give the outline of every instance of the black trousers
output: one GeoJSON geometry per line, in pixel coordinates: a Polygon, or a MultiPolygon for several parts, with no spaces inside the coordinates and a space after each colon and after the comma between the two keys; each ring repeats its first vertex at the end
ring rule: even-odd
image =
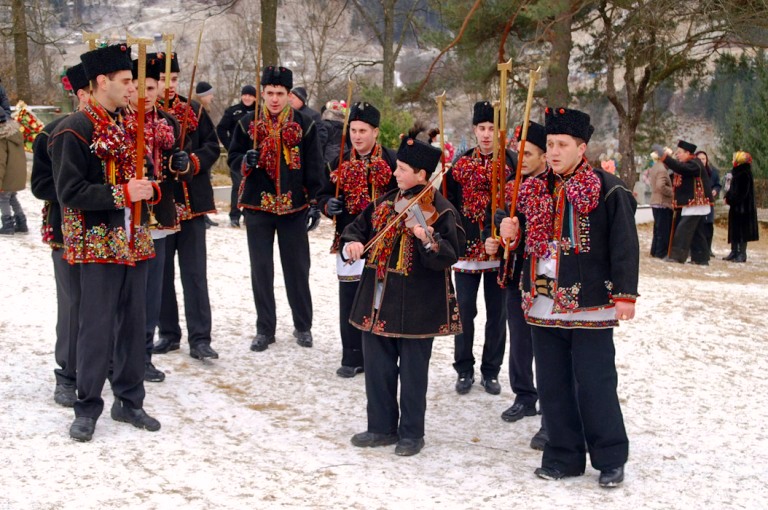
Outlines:
{"type": "Polygon", "coordinates": [[[57,315],[55,353],[55,359],[58,366],[54,371],[57,384],[62,384],[74,386],[76,382],[77,352],[77,345],[80,299],[80,264],[72,265],[62,258],[63,251],[59,249],[53,249],[52,254],[57,300],[57,315]]]}
{"type": "Polygon", "coordinates": [[[681,263],[686,261],[690,252],[692,261],[696,263],[704,263],[709,261],[709,250],[703,227],[702,227],[704,216],[680,216],[680,220],[676,227],[673,240],[672,249],[670,252],[670,257],[681,263]]]}
{"type": "Polygon", "coordinates": [[[474,332],[474,320],[477,315],[477,295],[482,277],[486,309],[485,338],[482,355],[481,372],[485,378],[495,379],[499,374],[504,355],[506,338],[504,292],[498,284],[496,271],[481,273],[454,273],[457,298],[462,326],[462,333],[455,336],[454,367],[457,373],[472,372],[475,362],[473,354],[474,332]]]}
{"type": "Polygon", "coordinates": [[[159,324],[161,309],[164,271],[166,263],[166,244],[168,237],[158,239],[154,239],[155,258],[148,260],[146,300],[146,347],[145,362],[151,361],[155,330],[159,324]]]}
{"type": "Polygon", "coordinates": [[[212,322],[207,280],[207,262],[206,231],[203,215],[181,222],[180,232],[166,238],[166,250],[159,329],[160,336],[176,341],[180,341],[181,333],[175,284],[175,269],[174,260],[177,254],[182,285],[189,344],[210,343],[212,322]]]}
{"type": "Polygon", "coordinates": [[[360,281],[339,281],[339,313],[340,333],[342,344],[342,356],[341,365],[352,367],[363,367],[362,332],[349,323],[349,318],[360,281]]]}
{"type": "Polygon", "coordinates": [[[289,215],[282,216],[264,212],[245,210],[245,219],[251,268],[252,287],[257,314],[256,329],[259,334],[274,335],[276,330],[276,309],[274,291],[274,269],[273,252],[275,233],[277,237],[287,296],[291,310],[295,329],[302,332],[310,330],[312,325],[312,303],[309,282],[310,259],[308,235],[306,228],[306,215],[304,211],[289,215]]]}
{"type": "Polygon", "coordinates": [[[669,240],[671,232],[673,215],[673,209],[667,208],[659,208],[653,207],[652,211],[654,219],[653,234],[650,253],[652,257],[663,258],[668,255],[669,245],[669,240]]]}
{"type": "Polygon", "coordinates": [[[368,432],[380,434],[389,434],[397,432],[400,438],[418,439],[423,437],[425,428],[426,397],[428,386],[428,370],[432,350],[433,338],[413,339],[383,337],[369,332],[363,332],[364,367],[367,402],[368,432]],[[400,403],[398,407],[398,376],[400,383],[400,403]]]}
{"type": "Polygon", "coordinates": [[[586,460],[585,442],[589,452],[592,466],[599,471],[612,469],[624,465],[628,457],[628,442],[616,389],[617,383],[613,329],[569,329],[532,326],[532,333],[534,352],[537,363],[537,381],[541,408],[545,416],[549,439],[543,453],[542,466],[556,468],[566,474],[573,475],[584,473],[586,460]]]}
{"type": "Polygon", "coordinates": [[[521,292],[517,286],[509,285],[506,290],[506,298],[507,320],[510,334],[509,371],[510,384],[515,396],[515,402],[528,406],[535,405],[538,399],[538,394],[534,384],[533,365],[533,350],[530,325],[525,321],[522,308],[522,299],[521,292]]]}
{"type": "Polygon", "coordinates": [[[135,267],[116,264],[81,264],[80,271],[81,297],[79,315],[79,329],[77,341],[77,387],[78,399],[75,405],[75,415],[96,418],[102,413],[104,405],[101,395],[111,364],[112,368],[111,385],[114,395],[131,408],[142,408],[145,395],[143,378],[144,366],[147,262],[138,262],[135,267]]]}
{"type": "Polygon", "coordinates": [[[232,171],[230,168],[230,173],[232,182],[230,202],[230,208],[229,217],[238,221],[242,214],[242,211],[237,206],[239,198],[239,190],[242,180],[242,174],[238,171],[232,171]]]}

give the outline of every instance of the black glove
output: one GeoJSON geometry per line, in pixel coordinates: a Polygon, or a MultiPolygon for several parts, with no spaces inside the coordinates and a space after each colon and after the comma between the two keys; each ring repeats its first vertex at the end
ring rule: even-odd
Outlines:
{"type": "Polygon", "coordinates": [[[190,163],[190,159],[188,153],[184,151],[178,151],[173,153],[171,157],[170,166],[171,170],[177,173],[185,173],[188,169],[190,163]]]}
{"type": "Polygon", "coordinates": [[[260,154],[258,150],[250,149],[245,154],[244,158],[246,166],[250,168],[254,168],[257,166],[260,154]]]}
{"type": "Polygon", "coordinates": [[[343,198],[331,198],[327,201],[326,210],[328,216],[337,216],[343,212],[344,202],[343,198]]]}
{"type": "Polygon", "coordinates": [[[320,219],[320,211],[316,205],[310,205],[307,211],[307,232],[314,230],[319,225],[320,219]]]}
{"type": "Polygon", "coordinates": [[[664,149],[661,145],[657,144],[653,144],[652,147],[652,151],[656,153],[659,159],[661,159],[665,153],[664,149]]]}
{"type": "Polygon", "coordinates": [[[494,223],[497,229],[500,228],[501,223],[503,219],[508,217],[509,216],[505,210],[501,209],[497,209],[495,213],[494,214],[494,223]]]}

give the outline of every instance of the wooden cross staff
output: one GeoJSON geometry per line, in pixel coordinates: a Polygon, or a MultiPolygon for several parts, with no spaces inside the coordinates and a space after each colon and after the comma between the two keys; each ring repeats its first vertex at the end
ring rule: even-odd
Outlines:
{"type": "Polygon", "coordinates": [[[95,50],[97,47],[96,41],[99,39],[100,35],[97,33],[93,33],[83,32],[82,37],[84,42],[88,43],[89,50],[95,50]]]}
{"type": "Polygon", "coordinates": [[[498,179],[497,183],[499,187],[499,200],[501,209],[505,207],[506,163],[506,151],[507,113],[507,89],[508,75],[512,69],[512,61],[510,58],[507,62],[498,64],[497,67],[500,73],[500,95],[499,118],[499,130],[496,134],[499,139],[498,179]]]}
{"type": "MultiPolygon", "coordinates": [[[[126,42],[128,46],[138,45],[138,94],[137,117],[136,152],[136,179],[144,179],[145,152],[144,126],[145,121],[146,73],[146,46],[153,43],[153,39],[136,38],[129,35],[126,42]]],[[[135,227],[141,226],[142,201],[138,201],[133,204],[133,222],[135,227]]]]}
{"type": "Polygon", "coordinates": [[[165,62],[164,96],[164,111],[168,114],[170,107],[170,94],[171,72],[172,43],[174,39],[174,34],[168,33],[164,33],[162,36],[162,40],[166,42],[165,62]]]}
{"type": "MultiPolygon", "coordinates": [[[[436,96],[436,101],[438,109],[438,124],[440,141],[441,157],[441,161],[442,169],[445,169],[446,165],[445,156],[444,127],[444,120],[443,113],[446,96],[446,91],[443,91],[442,95],[436,96]]],[[[447,196],[447,178],[443,178],[442,183],[442,192],[443,196],[447,196]]]]}

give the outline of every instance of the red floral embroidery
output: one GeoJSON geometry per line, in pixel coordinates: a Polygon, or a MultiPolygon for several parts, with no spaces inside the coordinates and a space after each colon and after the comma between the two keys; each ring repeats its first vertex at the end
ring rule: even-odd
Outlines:
{"type": "Polygon", "coordinates": [[[296,170],[301,169],[301,162],[299,145],[302,139],[303,133],[301,126],[293,120],[293,111],[288,105],[275,119],[269,112],[265,105],[256,125],[252,120],[249,126],[249,135],[253,140],[255,135],[260,151],[258,167],[265,170],[272,180],[276,179],[279,172],[280,159],[281,153],[289,169],[296,170]]]}
{"type": "Polygon", "coordinates": [[[115,122],[103,106],[91,98],[84,109],[85,113],[93,123],[94,127],[91,148],[96,156],[103,161],[109,167],[110,161],[114,161],[115,176],[109,175],[107,181],[111,184],[124,184],[135,175],[135,158],[136,154],[135,143],[126,136],[124,129],[115,122]]]}
{"type": "MultiPolygon", "coordinates": [[[[389,260],[395,245],[397,238],[401,236],[406,230],[404,221],[400,220],[397,225],[387,230],[373,248],[369,259],[376,267],[376,271],[377,279],[383,280],[386,274],[389,260]]],[[[397,215],[392,201],[385,201],[377,206],[372,215],[372,223],[374,234],[382,230],[397,215]]]]}
{"type": "Polygon", "coordinates": [[[345,206],[350,214],[357,215],[369,205],[372,199],[371,195],[377,196],[385,191],[386,187],[392,179],[393,173],[388,163],[381,158],[382,149],[380,144],[376,144],[372,152],[370,162],[360,158],[353,148],[349,160],[342,163],[341,168],[334,170],[330,173],[331,182],[336,183],[340,176],[340,187],[344,195],[345,206]]]}

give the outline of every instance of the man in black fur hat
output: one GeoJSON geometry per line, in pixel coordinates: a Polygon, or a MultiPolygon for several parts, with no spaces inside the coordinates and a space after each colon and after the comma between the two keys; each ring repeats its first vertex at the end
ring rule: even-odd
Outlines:
{"type": "MultiPolygon", "coordinates": [[[[239,120],[248,113],[255,110],[257,103],[257,93],[254,85],[244,85],[241,90],[241,99],[239,103],[229,107],[225,110],[221,120],[216,127],[217,134],[223,146],[228,150],[231,140],[233,132],[239,120]]],[[[234,228],[240,228],[240,218],[242,213],[237,205],[239,189],[242,178],[238,169],[230,169],[232,184],[230,198],[230,226],[234,228]]]]}
{"type": "MultiPolygon", "coordinates": [[[[54,394],[54,401],[65,407],[73,407],[77,400],[76,389],[77,339],[80,295],[80,264],[70,265],[62,256],[64,245],[62,230],[62,213],[53,178],[53,166],[48,150],[50,138],[57,128],[68,116],[62,116],[45,125],[33,142],[33,161],[31,179],[31,189],[34,196],[45,201],[42,226],[43,242],[51,246],[55,281],[56,285],[57,311],[55,358],[60,368],[55,369],[56,384],[54,394]]],[[[66,75],[65,89],[78,98],[77,111],[82,110],[88,103],[90,92],[90,85],[81,63],[67,68],[66,75]]]]}
{"type": "MultiPolygon", "coordinates": [[[[481,384],[487,393],[497,395],[501,392],[498,376],[504,355],[506,337],[504,295],[497,281],[499,263],[486,254],[482,236],[485,220],[485,212],[491,201],[492,174],[494,135],[494,108],[489,101],[479,101],[474,105],[472,123],[477,145],[458,157],[447,177],[447,198],[461,214],[462,225],[466,233],[466,244],[461,251],[459,261],[453,266],[457,297],[461,314],[462,330],[454,339],[454,368],[458,375],[455,387],[458,394],[468,394],[474,382],[474,321],[477,314],[478,291],[482,280],[486,313],[481,367],[481,384]]],[[[515,166],[515,156],[505,149],[505,162],[500,181],[503,185],[515,166]]]]}
{"type": "MultiPolygon", "coordinates": [[[[593,130],[587,113],[563,108],[547,108],[544,113],[547,138],[547,160],[553,172],[551,179],[527,179],[520,188],[517,205],[525,220],[524,240],[526,257],[521,277],[525,318],[532,327],[533,348],[537,366],[538,392],[549,435],[536,476],[550,480],[583,475],[588,450],[592,467],[600,471],[599,486],[614,487],[622,484],[629,446],[618,397],[613,328],[634,317],[639,268],[639,247],[634,217],[637,202],[622,181],[600,169],[593,169],[584,156],[593,130]]],[[[502,237],[519,244],[519,218],[515,217],[500,229],[502,237]]]]}
{"type": "Polygon", "coordinates": [[[396,167],[396,151],[384,147],[376,141],[379,133],[380,111],[368,102],[359,102],[352,106],[349,117],[349,137],[353,147],[344,153],[340,168],[338,158],[327,166],[323,188],[318,196],[319,207],[324,214],[335,221],[335,231],[330,253],[337,253],[337,274],[339,281],[339,314],[342,355],[341,365],[336,373],[341,377],[350,378],[363,371],[362,333],[349,323],[350,312],[363,268],[363,260],[348,265],[343,261],[339,252],[339,238],[345,227],[373,201],[397,186],[393,174],[396,167]]]}
{"type": "Polygon", "coordinates": [[[228,163],[231,169],[241,172],[243,179],[238,206],[243,208],[247,232],[253,290],[257,313],[256,332],[250,347],[252,351],[262,351],[275,341],[277,322],[274,288],[273,251],[275,232],[277,235],[288,300],[291,308],[294,329],[293,334],[299,346],[312,347],[312,302],[309,284],[310,258],[308,232],[318,226],[320,219],[316,198],[322,184],[322,158],[317,137],[317,127],[311,119],[290,107],[288,97],[293,83],[292,72],[285,67],[269,66],[263,70],[262,81],[263,109],[243,116],[234,130],[228,156],[228,163]],[[257,142],[254,147],[254,130],[257,142]]]}
{"type": "MultiPolygon", "coordinates": [[[[220,155],[220,148],[213,124],[207,112],[199,103],[191,100],[187,106],[187,99],[177,93],[178,80],[180,68],[176,53],[171,54],[170,103],[162,108],[172,114],[183,127],[187,118],[184,150],[189,154],[191,179],[182,178],[174,183],[174,193],[181,227],[178,233],[167,238],[159,330],[159,339],[153,347],[153,354],[163,354],[180,348],[181,332],[175,283],[175,259],[177,254],[183,292],[190,356],[196,359],[218,358],[218,354],[211,346],[212,321],[207,279],[206,214],[216,212],[211,181],[211,168],[220,155]]],[[[160,53],[147,55],[148,64],[159,67],[158,97],[163,99],[165,87],[165,59],[168,55],[160,53]]]]}
{"type": "Polygon", "coordinates": [[[70,264],[80,264],[80,288],[79,327],[77,339],[77,380],[78,400],[74,403],[75,419],[70,428],[70,436],[77,441],[91,441],[96,422],[103,410],[102,389],[111,366],[111,385],[115,398],[111,413],[112,418],[151,431],[160,430],[160,423],[144,411],[144,336],[147,260],[154,256],[152,240],[146,225],[147,207],[142,203],[142,221],[136,226],[133,203],[153,198],[153,186],[147,179],[135,179],[136,166],[131,155],[136,147],[126,135],[120,110],[125,107],[134,88],[131,72],[130,50],[124,43],[97,49],[81,55],[81,60],[93,92],[90,100],[81,111],[74,113],[61,122],[50,141],[50,152],[57,195],[63,208],[64,256],[70,264]]]}
{"type": "MultiPolygon", "coordinates": [[[[522,307],[522,295],[519,287],[524,257],[524,243],[518,243],[517,249],[509,251],[509,256],[500,263],[499,284],[506,289],[505,295],[507,319],[510,335],[509,370],[509,381],[515,397],[513,404],[500,415],[505,422],[514,422],[537,414],[536,406],[538,395],[534,382],[533,369],[533,349],[531,335],[531,326],[526,322],[522,307]]],[[[522,182],[532,178],[548,179],[551,175],[546,162],[546,152],[547,134],[544,126],[530,121],[523,153],[518,155],[522,160],[521,168],[522,182]]],[[[505,195],[507,201],[505,210],[498,210],[495,215],[495,219],[502,219],[497,226],[508,225],[510,205],[513,193],[514,178],[510,178],[505,195]]],[[[490,255],[498,255],[502,248],[499,239],[490,236],[490,224],[484,230],[486,252],[490,255]]],[[[542,426],[531,441],[531,447],[542,451],[547,439],[545,424],[542,416],[542,426]]],[[[518,125],[517,133],[522,128],[518,125]]]]}
{"type": "Polygon", "coordinates": [[[704,220],[711,208],[711,184],[703,164],[695,155],[697,146],[684,140],[679,140],[675,159],[668,155],[659,144],[653,145],[653,149],[663,164],[675,173],[672,180],[674,190],[673,205],[675,212],[675,228],[670,253],[664,260],[672,262],[685,263],[690,252],[692,263],[700,265],[709,265],[710,251],[705,231],[704,220]]]}
{"type": "Polygon", "coordinates": [[[428,181],[441,159],[441,150],[417,139],[414,130],[402,139],[397,155],[397,168],[394,174],[398,188],[373,201],[341,234],[342,258],[353,263],[366,256],[365,265],[349,321],[363,332],[364,367],[367,399],[367,430],[351,437],[352,444],[358,447],[375,447],[396,444],[395,453],[402,456],[416,455],[424,446],[426,399],[429,363],[434,336],[458,334],[462,328],[449,268],[458,260],[458,254],[465,241],[457,211],[428,181]],[[397,215],[398,204],[405,205],[426,186],[430,187],[421,203],[430,204],[426,221],[410,227],[401,219],[385,230],[397,215]],[[363,246],[379,233],[383,233],[366,254],[363,246]],[[400,383],[400,399],[398,404],[398,379],[400,383]]]}

